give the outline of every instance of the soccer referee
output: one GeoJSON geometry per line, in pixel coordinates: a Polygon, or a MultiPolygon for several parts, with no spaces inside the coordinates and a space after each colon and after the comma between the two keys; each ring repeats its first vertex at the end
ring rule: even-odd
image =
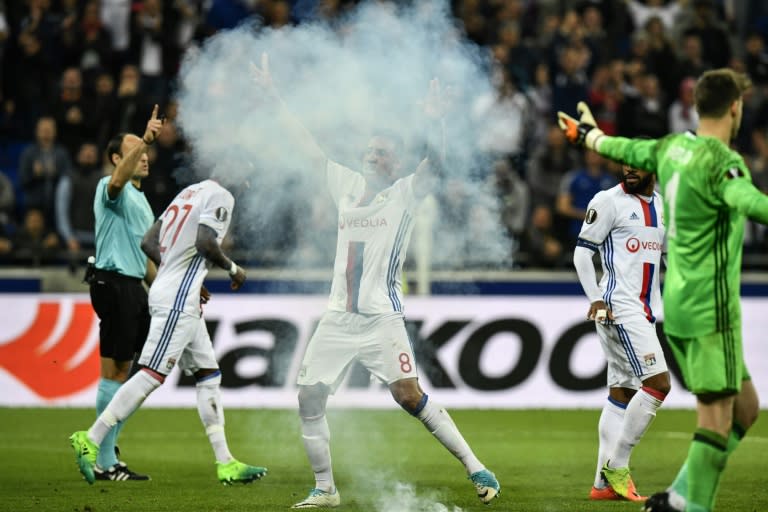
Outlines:
{"type": "MultiPolygon", "coordinates": [[[[153,223],[153,213],[141,187],[142,180],[148,176],[147,146],[154,142],[162,126],[162,121],[157,118],[159,106],[155,105],[143,137],[123,133],[116,136],[108,143],[107,156],[115,168],[112,174],[100,179],[94,199],[96,255],[95,268],[90,284],[91,303],[100,320],[99,332],[100,340],[101,371],[96,403],[97,415],[101,414],[120,386],[127,380],[134,355],[140,352],[147,335],[150,320],[146,292],[141,280],[150,285],[156,273],[156,268],[139,247],[143,237],[153,223]]],[[[118,460],[115,445],[122,423],[118,423],[102,442],[95,470],[95,479],[116,481],[135,480],[149,480],[148,475],[141,475],[129,470],[126,464],[118,460]]]]}

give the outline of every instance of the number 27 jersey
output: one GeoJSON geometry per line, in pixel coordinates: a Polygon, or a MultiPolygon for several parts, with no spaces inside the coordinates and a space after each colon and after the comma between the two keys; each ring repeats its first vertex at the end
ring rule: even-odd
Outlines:
{"type": "Polygon", "coordinates": [[[149,305],[153,308],[168,309],[198,316],[200,312],[200,289],[211,265],[196,249],[197,232],[200,224],[210,227],[216,232],[217,242],[221,243],[229,228],[234,202],[232,194],[212,179],[189,185],[177,195],[161,216],[162,224],[159,235],[161,260],[157,275],[150,289],[149,296],[149,305]]]}
{"type": "Polygon", "coordinates": [[[634,317],[643,317],[650,322],[654,322],[661,306],[660,291],[660,260],[665,248],[665,231],[662,215],[662,200],[658,192],[649,198],[625,192],[623,183],[599,193],[590,202],[577,244],[600,253],[603,269],[600,285],[604,300],[613,313],[617,323],[623,323],[634,317]]]}

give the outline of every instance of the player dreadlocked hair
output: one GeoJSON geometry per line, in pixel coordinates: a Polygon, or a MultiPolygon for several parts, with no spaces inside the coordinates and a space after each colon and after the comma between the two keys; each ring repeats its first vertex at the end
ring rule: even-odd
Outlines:
{"type": "Polygon", "coordinates": [[[733,102],[739,99],[747,89],[751,88],[751,81],[746,75],[727,68],[722,68],[704,72],[697,82],[694,93],[696,109],[700,117],[719,118],[725,114],[733,102]]]}

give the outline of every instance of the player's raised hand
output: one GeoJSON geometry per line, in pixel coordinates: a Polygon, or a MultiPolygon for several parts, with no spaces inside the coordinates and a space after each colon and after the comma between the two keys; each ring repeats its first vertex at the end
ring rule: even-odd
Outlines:
{"type": "Polygon", "coordinates": [[[598,139],[605,134],[597,126],[597,124],[588,106],[584,101],[577,104],[577,110],[580,116],[578,120],[561,111],[558,112],[558,124],[563,131],[568,141],[574,145],[585,146],[590,149],[595,150],[598,139]]]}
{"type": "Polygon", "coordinates": [[[254,62],[250,62],[251,76],[254,83],[266,94],[272,96],[276,96],[277,92],[272,79],[269,68],[269,60],[268,55],[265,51],[261,56],[261,67],[257,66],[254,62]]]}
{"type": "Polygon", "coordinates": [[[237,264],[237,269],[235,273],[231,275],[231,290],[238,290],[246,280],[246,274],[244,270],[237,264]]]}
{"type": "Polygon", "coordinates": [[[440,83],[438,78],[434,78],[430,81],[428,94],[422,102],[422,108],[426,116],[431,119],[440,119],[445,115],[448,109],[448,104],[440,83]]]}
{"type": "Polygon", "coordinates": [[[158,119],[158,114],[159,108],[157,104],[155,104],[152,113],[151,117],[147,124],[145,132],[142,138],[145,144],[149,145],[153,143],[156,139],[163,125],[163,119],[158,119]]]}

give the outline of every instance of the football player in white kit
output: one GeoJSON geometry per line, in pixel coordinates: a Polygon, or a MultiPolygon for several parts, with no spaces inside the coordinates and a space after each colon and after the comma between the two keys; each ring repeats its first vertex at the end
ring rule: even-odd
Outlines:
{"type": "MultiPolygon", "coordinates": [[[[380,380],[388,385],[394,399],[404,409],[419,420],[464,466],[481,500],[487,504],[498,494],[500,487],[495,475],[478,460],[445,409],[432,402],[419,386],[413,351],[406,331],[403,313],[401,281],[402,268],[413,225],[415,210],[421,199],[429,192],[433,178],[431,168],[434,163],[424,159],[413,174],[403,175],[399,158],[403,148],[400,139],[390,134],[377,134],[370,139],[364,156],[362,174],[351,170],[327,158],[313,137],[283,104],[272,83],[267,56],[263,54],[261,68],[252,65],[254,81],[268,94],[272,95],[281,110],[280,115],[292,133],[296,133],[312,160],[313,168],[325,170],[328,188],[338,209],[337,251],[328,307],[306,349],[297,382],[302,438],[315,478],[315,484],[305,499],[295,504],[292,508],[325,508],[338,506],[341,501],[332,473],[330,449],[330,433],[326,417],[326,405],[329,394],[335,392],[353,362],[358,361],[380,380]]],[[[439,92],[437,80],[430,84],[433,105],[439,92]]]]}
{"type": "Polygon", "coordinates": [[[608,190],[599,192],[590,202],[574,253],[574,262],[580,282],[590,302],[587,318],[594,321],[608,365],[607,380],[609,395],[599,421],[599,447],[596,475],[589,497],[593,500],[618,500],[643,501],[647,498],[638,495],[629,471],[629,459],[633,448],[645,433],[670,389],[670,377],[655,327],[655,313],[661,310],[659,278],[665,235],[662,214],[662,198],[654,191],[655,174],[624,166],[622,183],[608,190]],[[592,257],[595,252],[600,252],[603,273],[598,287],[592,257]]]}
{"type": "Polygon", "coordinates": [[[141,248],[157,264],[158,273],[148,294],[151,319],[149,333],[139,360],[140,370],[120,388],[104,411],[88,431],[74,432],[71,439],[80,471],[89,483],[94,483],[93,469],[99,445],[110,428],[132,414],[154,390],[160,386],[176,364],[196,380],[198,412],[214,452],[219,480],[225,484],[250,482],[265,476],[267,468],[247,465],[235,459],[229,451],[224,430],[224,417],[220,390],[221,374],[203,318],[201,306],[210,296],[202,283],[212,265],[228,270],[233,290],[239,289],[246,279],[245,271],[222,252],[220,245],[229,228],[234,202],[232,194],[218,182],[229,178],[221,176],[190,185],[182,190],[145,235],[141,248]]]}

